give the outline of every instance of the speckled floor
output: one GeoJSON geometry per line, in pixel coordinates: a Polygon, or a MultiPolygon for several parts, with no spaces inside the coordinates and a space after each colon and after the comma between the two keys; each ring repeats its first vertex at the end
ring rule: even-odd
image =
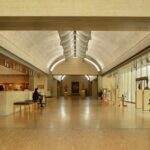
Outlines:
{"type": "Polygon", "coordinates": [[[133,104],[128,104],[128,108],[120,108],[117,106],[110,105],[108,106],[103,105],[98,101],[89,99],[83,100],[78,97],[71,97],[73,98],[62,99],[49,99],[48,103],[46,108],[37,110],[32,112],[26,112],[18,113],[4,117],[5,116],[0,116],[0,150],[66,150],[130,150],[150,150],[150,112],[144,112],[135,109],[133,104]]]}

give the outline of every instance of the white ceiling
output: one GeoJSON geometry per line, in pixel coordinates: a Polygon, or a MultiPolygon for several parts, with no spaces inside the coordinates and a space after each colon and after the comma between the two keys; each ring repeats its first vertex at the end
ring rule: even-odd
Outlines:
{"type": "Polygon", "coordinates": [[[89,42],[87,54],[88,55],[92,57],[100,64],[101,64],[102,70],[104,72],[105,72],[129,58],[140,51],[146,47],[150,45],[150,32],[134,31],[93,31],[91,36],[92,38],[93,39],[89,42]]]}
{"type": "Polygon", "coordinates": [[[19,57],[23,59],[32,64],[41,70],[47,73],[48,73],[49,69],[49,67],[55,59],[61,56],[63,56],[63,50],[61,45],[60,47],[60,40],[59,35],[57,31],[1,31],[0,34],[0,45],[13,53],[19,57]]]}
{"type": "Polygon", "coordinates": [[[91,32],[87,31],[59,31],[60,38],[61,40],[61,44],[63,47],[64,51],[64,55],[66,59],[67,59],[71,57],[75,57],[82,58],[82,59],[86,57],[86,52],[88,49],[88,43],[91,38],[91,32]]]}
{"type": "MultiPolygon", "coordinates": [[[[150,32],[138,31],[96,31],[88,32],[78,31],[79,35],[78,39],[79,41],[79,51],[77,56],[83,58],[89,56],[98,62],[102,69],[101,71],[104,72],[119,64],[123,61],[127,59],[143,49],[149,45],[150,45],[150,32]]],[[[72,44],[70,43],[75,41],[67,39],[67,45],[62,44],[65,40],[66,37],[62,37],[64,33],[69,33],[69,31],[58,32],[56,31],[0,31],[0,46],[1,46],[10,51],[21,58],[43,71],[47,73],[49,72],[49,68],[56,59],[62,57],[69,58],[73,56],[65,53],[65,46],[70,46],[74,51],[74,47],[71,47],[72,44]]]]}

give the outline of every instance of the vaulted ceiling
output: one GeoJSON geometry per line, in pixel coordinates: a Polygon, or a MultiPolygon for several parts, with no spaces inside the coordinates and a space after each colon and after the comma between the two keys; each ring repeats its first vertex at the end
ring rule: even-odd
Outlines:
{"type": "Polygon", "coordinates": [[[82,58],[82,59],[86,57],[86,52],[88,49],[88,43],[91,38],[91,32],[87,31],[59,31],[60,38],[61,40],[61,44],[64,50],[64,55],[66,59],[72,57],[77,57],[82,58]]]}
{"type": "Polygon", "coordinates": [[[82,59],[86,58],[90,58],[91,60],[95,60],[100,67],[101,65],[101,72],[105,72],[109,70],[140,51],[146,47],[150,45],[150,31],[0,31],[0,46],[6,49],[12,53],[26,61],[46,73],[49,73],[49,68],[54,62],[60,58],[65,58],[66,60],[74,57],[78,57],[82,59]]]}

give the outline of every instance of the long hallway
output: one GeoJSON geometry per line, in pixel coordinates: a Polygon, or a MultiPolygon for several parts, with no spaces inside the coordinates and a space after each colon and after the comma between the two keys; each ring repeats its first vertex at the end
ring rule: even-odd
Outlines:
{"type": "Polygon", "coordinates": [[[150,123],[149,112],[144,112],[140,110],[134,108],[134,104],[126,104],[129,105],[125,108],[121,108],[112,104],[108,105],[101,104],[100,100],[96,100],[88,98],[84,100],[79,97],[75,96],[73,97],[69,97],[65,99],[63,97],[59,99],[52,98],[48,100],[46,108],[39,109],[32,112],[27,112],[17,113],[12,115],[0,117],[0,142],[1,150],[5,150],[7,149],[12,150],[16,149],[29,150],[49,150],[47,149],[61,150],[65,149],[66,150],[76,149],[81,150],[96,150],[98,149],[109,150],[113,149],[118,150],[134,150],[132,149],[141,150],[148,150],[150,146],[149,139],[150,141],[150,123]]]}

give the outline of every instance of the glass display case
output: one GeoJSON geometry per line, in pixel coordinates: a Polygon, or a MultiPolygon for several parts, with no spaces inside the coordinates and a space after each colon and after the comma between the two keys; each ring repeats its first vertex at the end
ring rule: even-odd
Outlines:
{"type": "Polygon", "coordinates": [[[25,83],[27,82],[23,83],[0,83],[0,87],[1,85],[3,87],[3,91],[16,90],[24,90],[29,88],[29,83],[25,83]]]}

